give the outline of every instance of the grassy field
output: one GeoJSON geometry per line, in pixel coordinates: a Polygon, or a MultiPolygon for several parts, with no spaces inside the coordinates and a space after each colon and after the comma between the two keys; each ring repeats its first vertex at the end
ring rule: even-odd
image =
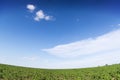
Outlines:
{"type": "Polygon", "coordinates": [[[64,69],[58,70],[42,69],[29,68],[21,67],[14,66],[2,64],[0,64],[0,80],[120,80],[120,64],[108,65],[100,67],[91,68],[75,69],[64,69]]]}

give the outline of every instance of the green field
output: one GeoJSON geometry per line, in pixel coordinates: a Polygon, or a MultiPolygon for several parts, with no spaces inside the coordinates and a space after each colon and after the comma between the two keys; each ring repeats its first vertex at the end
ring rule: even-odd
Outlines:
{"type": "Polygon", "coordinates": [[[30,68],[20,67],[8,65],[2,64],[0,64],[0,80],[120,80],[120,64],[108,65],[100,67],[91,68],[75,69],[64,69],[58,70],[56,69],[57,70],[50,69],[52,70],[48,69],[44,69],[30,68]]]}

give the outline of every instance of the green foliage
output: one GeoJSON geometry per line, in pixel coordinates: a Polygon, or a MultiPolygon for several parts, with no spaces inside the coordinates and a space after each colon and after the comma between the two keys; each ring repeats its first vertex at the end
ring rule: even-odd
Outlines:
{"type": "Polygon", "coordinates": [[[40,69],[30,68],[20,67],[8,65],[0,64],[0,80],[120,80],[120,64],[109,65],[101,67],[90,68],[76,69],[61,69],[59,70],[55,69],[57,70],[44,69],[40,69]]]}

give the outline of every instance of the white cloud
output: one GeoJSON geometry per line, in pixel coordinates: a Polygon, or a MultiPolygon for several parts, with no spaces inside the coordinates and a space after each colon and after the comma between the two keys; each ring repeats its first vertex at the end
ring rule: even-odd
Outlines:
{"type": "Polygon", "coordinates": [[[36,7],[34,5],[30,4],[28,4],[27,7],[28,10],[32,12],[34,11],[36,7]]]}
{"type": "Polygon", "coordinates": [[[120,24],[116,24],[112,25],[109,26],[116,28],[118,27],[119,29],[120,25],[120,24]]]}
{"type": "Polygon", "coordinates": [[[120,50],[115,50],[117,51],[112,51],[106,52],[99,54],[89,57],[87,57],[83,59],[71,60],[63,61],[53,64],[54,65],[50,68],[59,68],[57,69],[62,68],[80,68],[89,67],[102,66],[106,64],[115,64],[120,63],[120,50]]]}
{"type": "Polygon", "coordinates": [[[34,20],[39,21],[43,19],[48,21],[49,20],[53,19],[52,18],[51,16],[45,15],[46,14],[42,11],[44,10],[40,10],[36,12],[36,17],[35,15],[34,20]]]}
{"type": "Polygon", "coordinates": [[[47,58],[45,57],[36,57],[38,56],[34,57],[36,56],[26,57],[22,58],[22,60],[20,60],[17,62],[16,61],[16,65],[18,65],[30,67],[43,68],[57,69],[68,68],[66,69],[71,68],[79,68],[90,67],[101,66],[107,64],[112,64],[119,63],[120,61],[120,50],[112,50],[114,51],[104,52],[103,53],[91,56],[88,57],[88,56],[82,59],[80,58],[77,59],[73,58],[75,59],[70,59],[62,60],[62,59],[60,60],[47,58]],[[18,63],[19,62],[19,65],[18,63]]]}
{"type": "MultiPolygon", "coordinates": [[[[38,11],[34,13],[36,13],[34,19],[35,21],[46,20],[47,21],[52,20],[52,16],[47,15],[42,11],[44,10],[38,10],[38,11]]],[[[36,8],[33,4],[29,4],[25,7],[31,12],[33,12],[36,8]]]]}
{"type": "MultiPolygon", "coordinates": [[[[95,38],[91,38],[84,40],[79,41],[70,43],[68,44],[58,45],[52,48],[48,49],[44,49],[42,50],[52,55],[54,55],[60,57],[75,57],[79,56],[92,55],[105,52],[107,53],[113,51],[119,50],[120,53],[120,29],[113,31],[108,33],[101,36],[99,36],[95,38]]],[[[114,51],[113,54],[115,54],[114,51]]]]}
{"type": "Polygon", "coordinates": [[[44,19],[45,15],[43,11],[41,10],[40,10],[36,12],[36,17],[34,18],[37,22],[38,21],[42,19],[44,19]]]}
{"type": "Polygon", "coordinates": [[[120,24],[117,25],[120,26],[120,24]]]}
{"type": "Polygon", "coordinates": [[[18,55],[17,56],[13,56],[3,57],[0,53],[0,63],[15,65],[28,67],[41,68],[48,68],[55,69],[70,68],[77,68],[92,67],[99,66],[107,64],[111,64],[120,63],[120,51],[118,48],[117,50],[113,50],[108,52],[102,52],[102,53],[90,56],[86,56],[83,58],[79,57],[79,58],[68,59],[64,59],[60,58],[54,59],[54,57],[50,58],[49,56],[49,58],[45,56],[36,55],[32,56],[34,55],[29,56],[31,55],[25,56],[27,55],[22,56],[18,55]]]}
{"type": "Polygon", "coordinates": [[[52,16],[45,16],[45,20],[51,20],[52,18],[52,16]]]}

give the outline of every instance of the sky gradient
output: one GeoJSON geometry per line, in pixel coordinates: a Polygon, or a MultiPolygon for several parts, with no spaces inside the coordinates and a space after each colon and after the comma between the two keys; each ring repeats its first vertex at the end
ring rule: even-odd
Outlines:
{"type": "Polygon", "coordinates": [[[119,57],[120,59],[120,34],[120,1],[118,0],[1,0],[0,3],[0,59],[0,63],[16,65],[23,66],[31,67],[46,68],[72,68],[91,67],[100,65],[120,63],[119,57]]]}

